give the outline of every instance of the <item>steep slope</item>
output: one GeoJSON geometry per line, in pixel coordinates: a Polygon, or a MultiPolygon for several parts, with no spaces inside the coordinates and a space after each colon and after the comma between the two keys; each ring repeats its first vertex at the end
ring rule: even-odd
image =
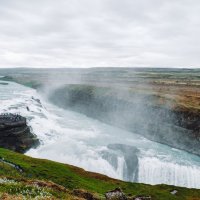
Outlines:
{"type": "Polygon", "coordinates": [[[44,199],[42,195],[46,195],[49,199],[68,199],[81,198],[85,199],[98,198],[96,199],[104,198],[104,194],[108,191],[120,187],[130,199],[139,195],[150,196],[154,200],[196,200],[200,199],[200,190],[164,185],[158,185],[154,186],[143,184],[125,182],[109,178],[109,177],[95,173],[87,172],[80,168],[69,165],[46,160],[33,158],[4,149],[0,149],[0,155],[1,159],[0,164],[0,174],[3,178],[0,178],[0,194],[2,198],[6,199],[17,199],[17,196],[22,195],[28,198],[29,194],[33,199],[39,194],[39,199],[44,199]],[[178,192],[176,194],[172,194],[174,190],[178,192]],[[27,190],[27,193],[23,192],[27,190]]]}
{"type": "MultiPolygon", "coordinates": [[[[177,103],[170,102],[170,100],[167,101],[167,97],[162,97],[158,95],[158,93],[153,94],[152,91],[148,92],[141,90],[137,91],[130,88],[103,87],[91,85],[81,85],[77,84],[75,85],[67,85],[57,89],[50,95],[50,100],[57,105],[64,108],[69,109],[85,114],[90,117],[97,119],[104,122],[144,136],[149,139],[161,143],[166,144],[175,148],[182,149],[195,154],[200,155],[200,148],[199,150],[200,142],[199,109],[196,108],[184,107],[177,103]],[[166,101],[168,102],[162,103],[161,101],[166,101]]],[[[175,100],[174,96],[171,100],[175,100]]]]}

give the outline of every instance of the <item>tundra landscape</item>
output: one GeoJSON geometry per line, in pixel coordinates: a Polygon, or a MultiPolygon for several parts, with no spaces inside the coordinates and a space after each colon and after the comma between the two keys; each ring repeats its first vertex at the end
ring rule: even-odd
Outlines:
{"type": "Polygon", "coordinates": [[[42,190],[40,198],[87,198],[95,199],[102,198],[107,192],[118,188],[122,188],[117,192],[125,198],[156,199],[198,199],[200,186],[199,147],[200,143],[199,126],[200,71],[196,69],[187,69],[107,68],[77,69],[20,69],[0,69],[1,81],[0,90],[6,94],[1,97],[1,112],[10,114],[2,115],[2,119],[7,120],[6,125],[2,126],[0,140],[4,147],[21,153],[25,152],[25,156],[1,149],[2,198],[15,198],[17,190],[22,191],[22,196],[30,195],[35,198],[42,190]],[[33,192],[23,193],[26,187],[33,192]],[[19,189],[8,189],[16,184],[19,189]],[[30,158],[26,156],[36,157],[41,159],[30,158]],[[26,125],[22,121],[26,118],[26,125]],[[15,137],[11,136],[11,130],[15,137]],[[57,162],[49,161],[45,159],[53,160],[57,162]],[[9,142],[14,140],[18,143],[9,142]],[[34,189],[36,183],[38,188],[34,189]]]}

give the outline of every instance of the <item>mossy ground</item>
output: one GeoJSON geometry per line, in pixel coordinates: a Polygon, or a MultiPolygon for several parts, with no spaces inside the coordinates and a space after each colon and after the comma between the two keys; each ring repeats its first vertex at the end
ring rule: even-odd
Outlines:
{"type": "MultiPolygon", "coordinates": [[[[124,191],[126,195],[130,196],[143,195],[151,195],[154,200],[196,200],[200,199],[200,190],[196,189],[190,189],[179,187],[164,185],[159,185],[153,186],[145,184],[124,182],[119,180],[116,180],[100,174],[88,172],[80,168],[65,164],[55,162],[43,159],[38,159],[29,157],[22,154],[17,153],[4,149],[0,149],[0,157],[5,160],[20,166],[23,170],[23,172],[18,171],[12,167],[4,163],[0,163],[0,175],[3,176],[10,177],[11,179],[24,181],[16,184],[8,184],[6,187],[0,183],[0,191],[1,195],[6,192],[9,195],[15,195],[20,194],[19,191],[25,191],[24,188],[29,188],[28,191],[34,191],[33,186],[27,186],[27,182],[35,180],[51,181],[64,187],[67,191],[71,191],[75,189],[81,189],[86,190],[94,194],[100,198],[104,198],[104,194],[108,191],[119,187],[124,191]],[[173,195],[169,192],[173,190],[177,190],[178,191],[177,195],[173,195]],[[26,184],[25,185],[24,180],[26,180],[26,184]]],[[[44,194],[49,194],[56,199],[70,199],[75,198],[68,192],[58,191],[51,188],[44,189],[44,194]]],[[[37,194],[37,188],[36,191],[32,193],[33,197],[37,194]]]]}

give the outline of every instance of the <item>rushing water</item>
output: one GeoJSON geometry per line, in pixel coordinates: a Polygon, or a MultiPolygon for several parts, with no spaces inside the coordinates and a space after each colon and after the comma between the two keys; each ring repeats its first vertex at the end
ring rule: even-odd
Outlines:
{"type": "Polygon", "coordinates": [[[8,82],[8,86],[0,84],[0,112],[4,112],[19,113],[27,118],[33,133],[35,133],[42,143],[38,148],[29,150],[26,154],[34,157],[45,158],[61,162],[75,165],[83,168],[87,170],[105,174],[115,178],[152,184],[156,184],[163,183],[188,187],[200,188],[200,157],[154,142],[148,140],[135,134],[110,126],[75,112],[64,110],[53,105],[43,98],[34,90],[15,83],[8,82]],[[118,144],[113,146],[109,144],[118,144]]]}

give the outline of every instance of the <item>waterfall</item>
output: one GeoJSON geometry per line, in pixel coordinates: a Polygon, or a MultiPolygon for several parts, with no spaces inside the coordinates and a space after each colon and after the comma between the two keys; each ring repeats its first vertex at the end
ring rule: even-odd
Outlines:
{"type": "Polygon", "coordinates": [[[200,166],[193,166],[181,165],[176,163],[170,162],[166,162],[158,159],[154,157],[144,157],[139,159],[139,161],[138,182],[151,184],[155,185],[156,184],[164,183],[166,184],[180,186],[192,188],[200,188],[200,166]]]}
{"type": "Polygon", "coordinates": [[[75,112],[64,110],[50,103],[42,97],[33,89],[14,83],[8,82],[8,85],[0,85],[0,112],[18,113],[27,118],[28,125],[41,141],[41,145],[36,149],[32,149],[25,154],[35,157],[43,158],[74,165],[84,168],[85,170],[102,173],[115,178],[131,181],[135,181],[143,183],[156,184],[167,184],[187,187],[200,188],[200,157],[185,152],[180,150],[174,149],[165,145],[150,141],[136,134],[108,125],[75,112]]]}

